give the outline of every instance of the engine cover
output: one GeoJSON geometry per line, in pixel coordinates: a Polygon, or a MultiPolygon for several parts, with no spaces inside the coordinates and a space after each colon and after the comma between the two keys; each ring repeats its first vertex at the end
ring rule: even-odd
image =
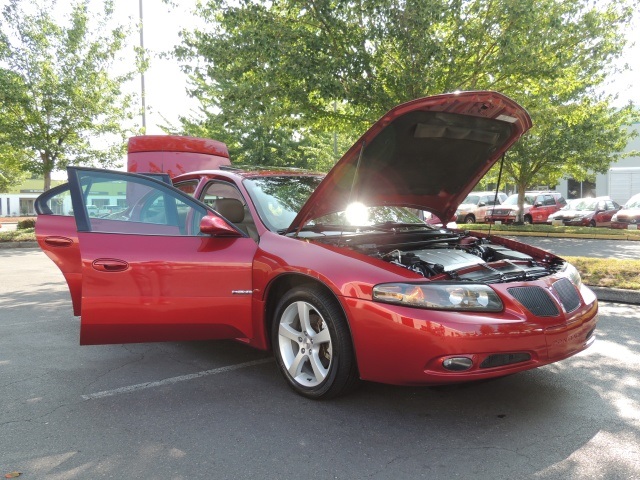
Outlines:
{"type": "Polygon", "coordinates": [[[486,262],[477,256],[455,249],[425,249],[421,250],[413,250],[412,253],[419,257],[423,261],[431,265],[439,264],[443,266],[445,272],[451,271],[457,269],[475,265],[483,264],[486,262]]]}

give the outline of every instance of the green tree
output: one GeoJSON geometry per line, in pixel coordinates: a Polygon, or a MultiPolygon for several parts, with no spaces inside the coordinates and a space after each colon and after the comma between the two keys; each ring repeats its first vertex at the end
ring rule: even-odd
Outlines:
{"type": "Polygon", "coordinates": [[[64,168],[68,163],[113,165],[122,157],[126,144],[127,132],[121,126],[124,120],[130,119],[130,98],[121,92],[121,85],[131,77],[131,73],[119,76],[109,75],[114,62],[122,48],[126,32],[124,27],[109,28],[113,10],[112,1],[105,1],[102,15],[94,17],[89,13],[88,0],[72,4],[66,25],[58,25],[51,16],[56,1],[48,0],[29,6],[28,12],[20,0],[10,0],[3,10],[0,30],[0,141],[5,151],[20,152],[22,170],[44,176],[44,190],[50,189],[51,171],[64,168]]]}
{"type": "Polygon", "coordinates": [[[607,168],[630,138],[625,126],[637,119],[635,108],[613,109],[612,98],[594,93],[605,78],[615,72],[614,61],[625,47],[624,29],[638,5],[638,0],[589,2],[582,0],[329,0],[247,0],[239,1],[211,0],[201,6],[197,14],[205,19],[208,27],[184,33],[184,43],[176,51],[191,79],[191,92],[203,105],[200,118],[182,118],[183,131],[232,140],[231,153],[252,164],[277,162],[257,146],[271,142],[278,143],[277,161],[303,165],[310,153],[325,152],[324,166],[336,160],[331,143],[335,133],[345,148],[374,121],[396,104],[426,95],[459,90],[492,89],[508,94],[530,111],[536,127],[507,157],[505,175],[522,189],[542,179],[549,182],[569,173],[578,176],[607,168]]]}

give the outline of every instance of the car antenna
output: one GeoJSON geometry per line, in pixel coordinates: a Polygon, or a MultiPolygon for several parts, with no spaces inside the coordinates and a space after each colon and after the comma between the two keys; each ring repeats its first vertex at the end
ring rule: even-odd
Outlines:
{"type": "MultiPolygon", "coordinates": [[[[361,160],[363,156],[364,149],[366,144],[366,140],[363,140],[361,148],[356,165],[351,188],[350,191],[347,205],[347,209],[351,204],[354,193],[356,187],[356,183],[360,167],[361,160]]],[[[340,237],[342,238],[344,231],[344,227],[341,232],[340,237]]],[[[345,211],[345,222],[346,220],[346,209],[345,211]]]]}
{"type": "MultiPolygon", "coordinates": [[[[506,152],[505,151],[502,155],[500,165],[499,174],[494,197],[493,205],[493,209],[495,209],[499,191],[504,163],[506,154],[506,152]]],[[[488,237],[486,238],[490,239],[491,233],[492,223],[489,223],[488,237]]]]}

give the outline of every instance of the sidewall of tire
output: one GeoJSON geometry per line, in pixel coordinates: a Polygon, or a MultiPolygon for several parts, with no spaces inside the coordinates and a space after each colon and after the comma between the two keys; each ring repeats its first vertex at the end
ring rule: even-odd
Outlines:
{"type": "Polygon", "coordinates": [[[287,292],[279,302],[272,320],[271,339],[274,356],[278,366],[290,387],[299,394],[312,399],[330,398],[342,394],[349,379],[349,367],[346,363],[355,362],[348,326],[341,308],[336,299],[329,294],[325,293],[314,287],[298,287],[287,292]],[[306,387],[296,382],[291,376],[284,365],[280,351],[279,342],[279,331],[280,319],[283,313],[289,305],[299,300],[311,304],[322,316],[330,333],[332,345],[332,354],[331,365],[327,376],[319,385],[312,387],[306,387]]]}

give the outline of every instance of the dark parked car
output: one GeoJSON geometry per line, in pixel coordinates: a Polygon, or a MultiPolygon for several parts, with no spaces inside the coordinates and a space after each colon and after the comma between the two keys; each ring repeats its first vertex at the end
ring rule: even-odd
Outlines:
{"type": "Polygon", "coordinates": [[[232,339],[262,350],[271,349],[286,382],[299,394],[312,398],[326,398],[349,392],[360,379],[400,385],[429,385],[471,381],[507,375],[565,359],[587,348],[594,340],[598,306],[595,295],[582,282],[575,266],[550,253],[506,238],[428,226],[407,208],[431,211],[440,218],[451,218],[458,204],[511,145],[532,126],[528,113],[507,97],[494,92],[463,92],[419,99],[394,108],[368,130],[326,176],[298,172],[224,169],[187,173],[174,177],[173,186],[144,175],[69,166],[69,182],[38,197],[36,232],[39,244],[61,269],[69,285],[75,314],[80,316],[80,344],[232,339]],[[87,203],[101,192],[119,192],[126,214],[101,219],[88,214],[87,203]],[[50,206],[70,191],[75,216],[55,214],[50,206]]]}

